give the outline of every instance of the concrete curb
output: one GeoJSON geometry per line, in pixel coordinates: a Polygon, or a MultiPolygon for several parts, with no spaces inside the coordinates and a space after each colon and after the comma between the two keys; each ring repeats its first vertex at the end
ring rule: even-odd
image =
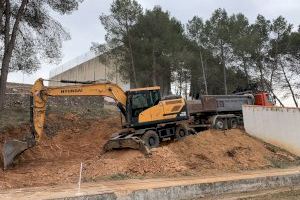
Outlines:
{"type": "Polygon", "coordinates": [[[233,193],[250,192],[262,190],[266,190],[290,187],[295,187],[300,186],[300,167],[295,168],[259,171],[255,172],[241,173],[223,175],[216,177],[206,177],[201,178],[197,177],[191,177],[171,178],[135,180],[105,181],[94,183],[84,183],[79,191],[74,185],[64,186],[43,187],[16,189],[4,191],[0,191],[1,200],[12,199],[21,199],[32,200],[39,199],[72,200],[147,200],[170,200],[189,199],[233,193]]]}
{"type": "Polygon", "coordinates": [[[188,185],[183,185],[168,187],[151,189],[141,190],[134,191],[126,196],[119,196],[115,199],[120,200],[141,200],[139,199],[150,200],[157,199],[164,200],[187,199],[200,198],[209,195],[218,195],[230,193],[245,192],[270,189],[274,188],[285,187],[292,187],[300,185],[300,173],[295,175],[287,175],[279,176],[265,177],[250,179],[244,179],[238,180],[217,182],[211,183],[204,183],[188,185]]]}

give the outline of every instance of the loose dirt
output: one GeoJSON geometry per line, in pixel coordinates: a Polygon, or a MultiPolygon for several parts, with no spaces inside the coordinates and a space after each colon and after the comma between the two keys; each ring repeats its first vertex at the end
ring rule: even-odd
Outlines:
{"type": "MultiPolygon", "coordinates": [[[[0,189],[7,188],[17,188],[22,187],[76,183],[78,182],[80,163],[83,162],[83,169],[82,176],[84,182],[95,181],[105,179],[116,179],[133,178],[182,176],[199,175],[211,175],[229,172],[237,172],[243,170],[263,169],[277,167],[283,167],[298,164],[299,158],[281,149],[265,143],[250,136],[242,131],[237,129],[224,132],[210,130],[198,133],[197,135],[191,135],[180,141],[172,142],[164,142],[161,147],[152,150],[152,155],[146,157],[138,151],[134,150],[121,150],[104,153],[102,147],[112,134],[120,129],[120,117],[108,117],[104,119],[88,120],[73,114],[68,114],[64,116],[55,114],[50,114],[47,119],[46,136],[42,140],[39,145],[27,151],[21,156],[15,166],[11,169],[6,171],[0,170],[0,189]]],[[[29,125],[25,124],[18,128],[10,128],[0,133],[0,147],[1,149],[4,141],[13,138],[21,138],[25,132],[29,132],[29,125]]]]}

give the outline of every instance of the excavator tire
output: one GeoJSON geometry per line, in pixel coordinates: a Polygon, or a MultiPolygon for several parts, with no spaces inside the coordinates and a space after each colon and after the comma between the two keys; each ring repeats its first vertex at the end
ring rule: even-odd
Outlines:
{"type": "Polygon", "coordinates": [[[179,125],[179,127],[178,125],[176,129],[175,138],[176,140],[180,140],[188,135],[188,129],[187,127],[183,125],[179,125]]]}
{"type": "Polygon", "coordinates": [[[146,131],[144,135],[143,134],[142,139],[147,147],[150,148],[155,148],[159,146],[160,142],[158,134],[154,131],[153,130],[149,130],[147,131],[146,131]]]}

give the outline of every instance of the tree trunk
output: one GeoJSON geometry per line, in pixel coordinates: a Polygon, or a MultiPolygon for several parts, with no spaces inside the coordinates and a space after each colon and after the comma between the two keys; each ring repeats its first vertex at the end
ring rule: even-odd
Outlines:
{"type": "Polygon", "coordinates": [[[189,98],[188,97],[188,82],[186,74],[185,76],[185,99],[189,98]]]}
{"type": "Polygon", "coordinates": [[[179,95],[182,95],[182,72],[180,72],[179,79],[179,95]]]}
{"type": "Polygon", "coordinates": [[[202,54],[201,50],[200,49],[200,53],[201,65],[202,71],[204,84],[205,88],[205,94],[208,95],[208,89],[206,77],[206,74],[204,66],[202,54]]]}
{"type": "Polygon", "coordinates": [[[295,94],[289,80],[288,80],[284,67],[282,63],[280,61],[280,66],[281,66],[284,77],[290,91],[292,95],[292,97],[296,107],[298,108],[298,104],[297,100],[295,96],[295,94]]]}
{"type": "Polygon", "coordinates": [[[263,91],[265,90],[264,77],[263,73],[262,64],[259,60],[257,63],[258,69],[259,67],[260,77],[261,87],[263,91]]]}
{"type": "Polygon", "coordinates": [[[276,60],[276,68],[274,67],[272,69],[271,73],[270,80],[269,84],[266,84],[266,85],[268,89],[268,91],[270,91],[275,98],[280,104],[282,107],[286,107],[284,105],[275,93],[274,94],[273,87],[273,80],[275,69],[278,69],[277,68],[277,66],[278,62],[276,60]]]}
{"type": "Polygon", "coordinates": [[[3,23],[2,19],[4,14],[4,8],[5,4],[4,6],[4,0],[0,0],[0,33],[4,32],[3,31],[3,23]]]}
{"type": "Polygon", "coordinates": [[[248,86],[250,84],[250,80],[248,72],[245,58],[243,58],[243,66],[244,72],[246,76],[248,86]]]}
{"type": "Polygon", "coordinates": [[[166,82],[166,89],[167,95],[170,95],[171,93],[171,74],[170,70],[168,70],[168,74],[165,80],[166,82]]]}
{"type": "Polygon", "coordinates": [[[136,71],[134,62],[133,51],[131,43],[130,35],[129,37],[128,35],[129,43],[130,58],[131,60],[131,67],[133,78],[133,86],[134,88],[137,87],[137,82],[136,71]]]}
{"type": "Polygon", "coordinates": [[[152,77],[151,75],[152,79],[152,83],[154,87],[155,86],[157,85],[157,79],[156,64],[156,60],[154,46],[152,48],[152,77]]]}
{"type": "Polygon", "coordinates": [[[286,107],[284,105],[278,97],[274,92],[272,89],[271,92],[272,94],[282,107],[286,107]]]}
{"type": "Polygon", "coordinates": [[[12,31],[10,36],[10,21],[11,13],[10,4],[9,0],[6,0],[6,4],[5,13],[6,16],[4,30],[5,28],[4,48],[4,52],[1,69],[0,84],[0,109],[1,111],[4,107],[5,99],[6,87],[8,72],[13,50],[15,46],[15,43],[20,21],[23,14],[25,10],[25,8],[28,2],[28,0],[23,0],[19,9],[18,10],[13,27],[12,31]]]}
{"type": "Polygon", "coordinates": [[[224,91],[226,96],[228,93],[227,85],[227,81],[226,66],[224,54],[224,50],[222,45],[221,48],[221,60],[223,68],[224,82],[224,91]]]}
{"type": "Polygon", "coordinates": [[[8,72],[8,68],[10,61],[9,55],[8,57],[7,54],[5,54],[2,61],[1,71],[0,82],[0,109],[1,111],[4,107],[5,101],[6,88],[8,72]]]}

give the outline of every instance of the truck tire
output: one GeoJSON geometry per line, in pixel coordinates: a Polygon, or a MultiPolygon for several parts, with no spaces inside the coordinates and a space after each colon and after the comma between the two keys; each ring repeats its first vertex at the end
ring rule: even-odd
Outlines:
{"type": "Polygon", "coordinates": [[[225,128],[225,120],[220,118],[218,118],[215,120],[215,124],[214,127],[218,130],[224,130],[225,128]]]}
{"type": "Polygon", "coordinates": [[[230,128],[235,129],[238,127],[238,122],[237,118],[233,118],[231,119],[230,120],[230,128]]]}
{"type": "Polygon", "coordinates": [[[176,140],[180,140],[188,135],[188,131],[186,127],[182,125],[178,125],[180,126],[177,126],[176,130],[175,137],[176,140]]]}
{"type": "Polygon", "coordinates": [[[143,142],[144,140],[145,145],[149,147],[150,148],[155,148],[159,146],[160,142],[158,134],[154,131],[152,130],[147,131],[142,137],[143,142]]]}

